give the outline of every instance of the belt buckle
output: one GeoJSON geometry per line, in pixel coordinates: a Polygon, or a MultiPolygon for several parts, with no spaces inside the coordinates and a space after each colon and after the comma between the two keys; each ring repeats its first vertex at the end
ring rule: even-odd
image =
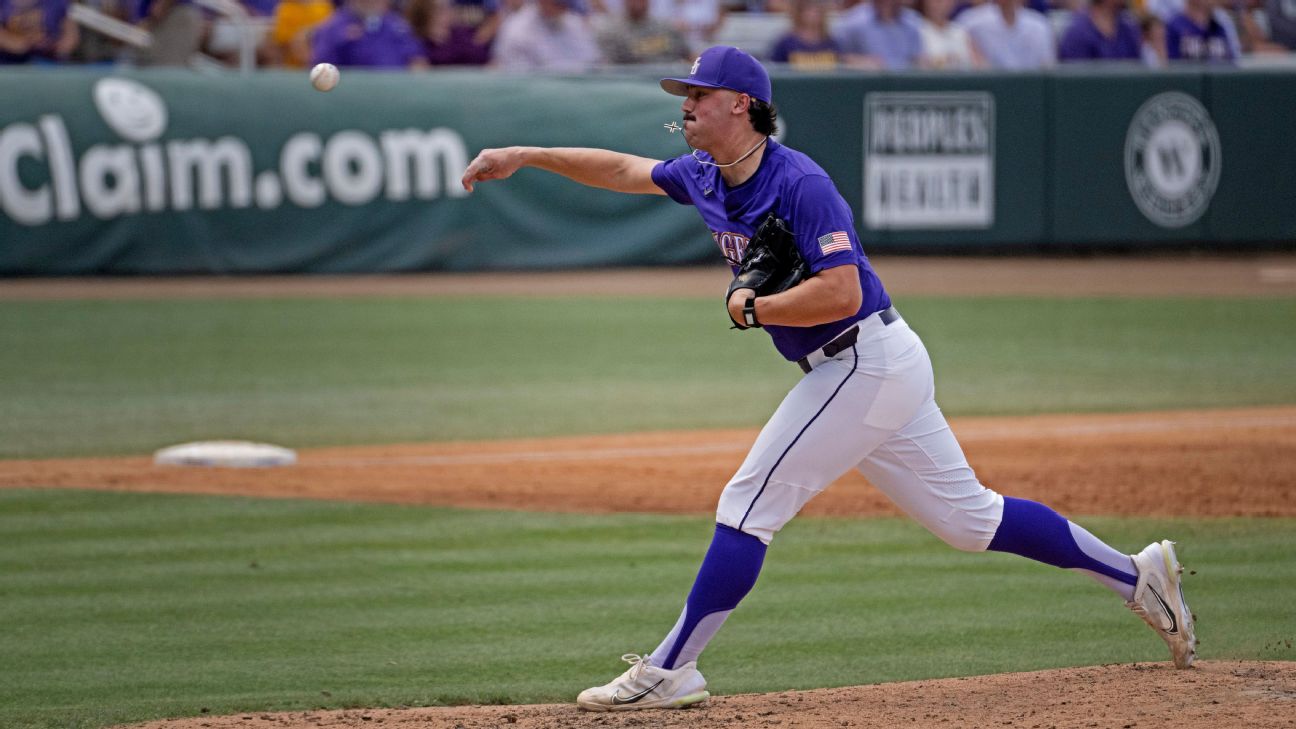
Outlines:
{"type": "Polygon", "coordinates": [[[812,371],[813,367],[810,363],[810,357],[816,354],[821,354],[826,358],[830,359],[846,349],[848,345],[837,347],[837,343],[844,339],[851,338],[854,344],[854,338],[858,336],[858,324],[854,324],[822,347],[814,351],[809,355],[797,361],[798,366],[807,374],[812,371]]]}

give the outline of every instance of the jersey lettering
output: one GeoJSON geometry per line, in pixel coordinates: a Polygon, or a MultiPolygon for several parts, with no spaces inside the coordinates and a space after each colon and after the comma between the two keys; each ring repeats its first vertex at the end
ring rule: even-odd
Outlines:
{"type": "Polygon", "coordinates": [[[735,266],[739,264],[750,241],[748,237],[732,232],[726,232],[720,233],[712,231],[713,238],[721,249],[722,254],[728,262],[735,266]]]}
{"type": "Polygon", "coordinates": [[[861,252],[852,232],[854,224],[850,208],[821,167],[800,152],[784,147],[770,138],[758,172],[737,188],[727,187],[716,169],[700,163],[705,153],[699,152],[698,159],[687,153],[653,166],[652,180],[677,203],[695,207],[724,258],[735,271],[750,247],[750,239],[769,211],[779,210],[787,221],[795,217],[799,251],[813,271],[850,264],[858,269],[863,301],[856,313],[836,321],[808,326],[768,325],[765,330],[780,353],[793,362],[829,341],[855,321],[890,306],[889,298],[861,252]],[[833,232],[844,233],[846,245],[825,251],[814,241],[833,232]]]}

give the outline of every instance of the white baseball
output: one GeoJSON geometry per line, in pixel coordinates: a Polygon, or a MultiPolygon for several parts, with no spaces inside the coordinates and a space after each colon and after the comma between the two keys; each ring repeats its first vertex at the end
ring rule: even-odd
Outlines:
{"type": "Polygon", "coordinates": [[[317,90],[327,92],[334,88],[338,83],[340,79],[340,74],[338,68],[334,65],[330,63],[321,63],[314,66],[310,73],[310,80],[312,84],[317,90]]]}

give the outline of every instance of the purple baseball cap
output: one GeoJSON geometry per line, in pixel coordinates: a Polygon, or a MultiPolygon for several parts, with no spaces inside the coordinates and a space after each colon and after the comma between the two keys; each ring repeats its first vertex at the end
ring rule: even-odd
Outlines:
{"type": "Polygon", "coordinates": [[[738,48],[727,46],[714,46],[704,51],[695,61],[687,78],[661,78],[660,85],[667,93],[678,96],[688,96],[688,86],[727,89],[748,95],[767,104],[771,101],[771,84],[767,71],[755,58],[738,48]]]}

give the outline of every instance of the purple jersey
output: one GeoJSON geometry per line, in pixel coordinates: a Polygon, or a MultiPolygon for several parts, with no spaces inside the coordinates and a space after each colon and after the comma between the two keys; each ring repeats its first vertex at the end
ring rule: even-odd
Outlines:
{"type": "Polygon", "coordinates": [[[921,33],[915,21],[911,16],[902,15],[891,21],[884,21],[875,15],[866,23],[861,25],[857,31],[862,53],[879,58],[886,69],[899,70],[911,68],[917,65],[922,53],[921,33]]]}
{"type": "MultiPolygon", "coordinates": [[[[768,213],[773,212],[789,224],[801,253],[813,273],[843,265],[857,266],[864,300],[857,314],[835,322],[808,327],[766,326],[777,350],[792,362],[825,345],[851,324],[891,305],[890,299],[868,261],[855,232],[852,213],[824,170],[807,156],[769,139],[758,170],[746,182],[732,188],[725,183],[716,167],[702,164],[688,154],[660,163],[652,169],[652,180],[677,203],[695,205],[734,272],[751,236],[768,213]]],[[[698,158],[711,161],[708,154],[698,151],[698,158]]]]}
{"type": "Polygon", "coordinates": [[[273,17],[279,0],[242,0],[242,5],[253,14],[266,17],[273,17]]]}
{"type": "Polygon", "coordinates": [[[836,66],[840,60],[840,50],[836,41],[831,38],[826,38],[814,43],[807,42],[793,33],[788,33],[778,40],[770,52],[770,60],[779,63],[788,63],[794,66],[819,68],[836,66]]]}
{"type": "Polygon", "coordinates": [[[11,31],[23,34],[39,26],[45,38],[52,41],[60,36],[63,22],[68,12],[70,0],[0,0],[0,24],[11,31]]]}
{"type": "Polygon", "coordinates": [[[25,36],[40,36],[40,43],[24,53],[15,54],[0,50],[0,63],[23,63],[39,57],[52,56],[54,52],[54,45],[61,35],[62,26],[68,12],[69,0],[0,0],[0,26],[13,33],[25,36]]]}
{"type": "Polygon", "coordinates": [[[1223,63],[1232,62],[1235,58],[1224,27],[1212,17],[1205,28],[1199,26],[1185,14],[1179,13],[1166,24],[1166,37],[1167,55],[1170,60],[1176,60],[1223,63]]]}
{"type": "Polygon", "coordinates": [[[383,68],[404,68],[423,55],[423,50],[407,22],[397,13],[391,12],[375,17],[364,17],[342,7],[316,28],[312,36],[312,63],[329,62],[339,66],[353,66],[383,68]]]}
{"type": "Polygon", "coordinates": [[[484,65],[490,62],[490,45],[476,42],[477,28],[465,25],[453,25],[450,29],[447,37],[443,42],[437,43],[425,38],[422,42],[425,57],[431,65],[484,65]]]}
{"type": "Polygon", "coordinates": [[[1102,32],[1087,13],[1076,13],[1070,25],[1062,36],[1058,46],[1058,58],[1063,61],[1094,60],[1141,60],[1142,42],[1140,30],[1130,19],[1123,15],[1117,17],[1116,35],[1110,38],[1102,32]]]}
{"type": "MultiPolygon", "coordinates": [[[[132,22],[138,22],[148,17],[153,5],[155,4],[155,0],[137,0],[133,3],[126,3],[128,9],[127,16],[132,22]]],[[[190,0],[178,0],[175,4],[179,5],[184,4],[191,4],[190,0]]]]}

